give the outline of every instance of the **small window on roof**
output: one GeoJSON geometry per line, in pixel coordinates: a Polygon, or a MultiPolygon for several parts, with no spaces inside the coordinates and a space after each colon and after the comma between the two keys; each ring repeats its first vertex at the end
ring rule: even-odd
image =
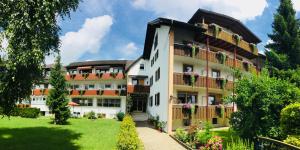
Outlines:
{"type": "Polygon", "coordinates": [[[140,70],[144,70],[144,64],[140,64],[140,70]]]}

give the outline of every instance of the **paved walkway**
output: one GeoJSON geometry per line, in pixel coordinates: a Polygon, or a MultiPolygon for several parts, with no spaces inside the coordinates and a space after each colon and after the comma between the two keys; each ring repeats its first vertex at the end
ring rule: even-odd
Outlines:
{"type": "Polygon", "coordinates": [[[142,122],[137,122],[137,130],[138,134],[144,145],[145,150],[184,150],[186,149],[179,144],[167,134],[165,133],[161,133],[158,131],[149,127],[146,123],[142,122]]]}

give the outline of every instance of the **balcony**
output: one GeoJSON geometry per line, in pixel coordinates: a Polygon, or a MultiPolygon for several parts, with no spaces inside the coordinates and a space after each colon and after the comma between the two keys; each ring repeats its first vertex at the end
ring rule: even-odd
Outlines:
{"type": "MultiPolygon", "coordinates": [[[[222,114],[216,109],[221,109],[219,105],[209,105],[208,107],[195,105],[195,109],[194,113],[191,114],[191,124],[196,124],[200,122],[200,121],[205,122],[203,121],[210,120],[210,122],[213,118],[217,118],[219,126],[224,126],[228,125],[228,120],[230,117],[233,111],[233,107],[228,106],[224,106],[224,114],[222,114]]],[[[172,125],[173,129],[175,129],[179,127],[185,126],[184,124],[184,120],[188,118],[184,113],[183,110],[183,104],[174,104],[172,107],[172,125]]]]}
{"type": "MultiPolygon", "coordinates": [[[[237,41],[236,34],[228,32],[228,31],[220,29],[222,30],[218,32],[216,32],[216,26],[212,25],[204,24],[202,24],[202,28],[206,29],[206,31],[207,32],[203,33],[211,39],[210,41],[216,41],[211,43],[219,46],[223,45],[218,43],[222,42],[224,43],[226,43],[224,47],[228,47],[237,46],[237,52],[243,55],[251,57],[254,57],[258,55],[258,51],[257,47],[253,43],[249,43],[246,41],[241,38],[243,37],[239,37],[239,41],[238,39],[237,41]]],[[[223,27],[218,27],[221,28],[223,27]]]]}
{"type": "Polygon", "coordinates": [[[126,90],[70,90],[69,93],[70,96],[126,96],[126,90]]]}
{"type": "MultiPolygon", "coordinates": [[[[192,85],[196,87],[201,87],[205,88],[206,86],[206,77],[204,76],[194,76],[195,79],[194,84],[191,81],[191,75],[186,74],[182,73],[174,73],[173,76],[173,84],[177,85],[192,86],[192,85]]],[[[232,90],[233,88],[233,83],[232,81],[228,81],[224,79],[220,78],[213,78],[209,77],[208,80],[208,88],[215,89],[232,90]]]]}
{"type": "Polygon", "coordinates": [[[39,96],[44,95],[48,95],[49,93],[49,89],[36,89],[32,90],[32,95],[39,96]]]}
{"type": "MultiPolygon", "coordinates": [[[[174,54],[174,55],[188,57],[192,59],[196,59],[204,61],[206,61],[206,50],[204,49],[197,49],[195,52],[195,56],[193,56],[191,48],[189,48],[186,46],[180,45],[182,46],[175,45],[174,54]]],[[[226,56],[226,58],[224,62],[221,61],[223,60],[219,58],[222,57],[219,55],[224,55],[216,52],[208,51],[208,61],[211,63],[222,64],[228,67],[233,68],[234,68],[234,59],[228,56],[226,56]]],[[[236,68],[240,69],[240,70],[249,72],[254,73],[256,73],[256,67],[250,64],[237,59],[236,60],[236,68]]]]}
{"type": "Polygon", "coordinates": [[[68,81],[73,80],[77,81],[90,80],[121,80],[125,79],[125,77],[124,73],[91,73],[87,74],[69,74],[65,76],[66,80],[68,81]]]}
{"type": "Polygon", "coordinates": [[[150,91],[150,86],[136,85],[127,85],[127,92],[130,93],[149,93],[150,91]]]}

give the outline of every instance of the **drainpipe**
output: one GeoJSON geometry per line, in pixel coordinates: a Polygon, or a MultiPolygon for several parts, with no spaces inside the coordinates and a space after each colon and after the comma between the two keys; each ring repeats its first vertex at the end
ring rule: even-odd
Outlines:
{"type": "MultiPolygon", "coordinates": [[[[233,99],[235,99],[235,75],[233,75],[233,99]]],[[[234,48],[234,69],[236,69],[236,45],[234,48]]],[[[233,101],[233,112],[235,112],[235,105],[233,101]]]]}
{"type": "Polygon", "coordinates": [[[208,70],[209,72],[208,65],[208,58],[209,44],[209,39],[207,36],[206,43],[206,47],[207,45],[206,52],[206,121],[208,121],[208,96],[209,98],[208,91],[208,74],[209,76],[208,70]]]}

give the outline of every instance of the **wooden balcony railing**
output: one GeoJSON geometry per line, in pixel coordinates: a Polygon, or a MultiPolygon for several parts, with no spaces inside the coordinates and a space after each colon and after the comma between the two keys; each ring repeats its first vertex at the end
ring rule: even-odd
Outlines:
{"type": "Polygon", "coordinates": [[[256,46],[252,47],[251,44],[252,43],[246,42],[246,41],[242,39],[237,43],[237,41],[233,38],[233,34],[228,32],[224,30],[220,32],[219,31],[217,36],[215,36],[214,29],[209,27],[207,24],[204,24],[201,26],[207,30],[205,33],[205,34],[227,42],[228,43],[233,44],[231,45],[236,45],[240,48],[255,55],[258,55],[258,50],[256,46]]]}
{"type": "Polygon", "coordinates": [[[125,78],[125,77],[124,73],[91,73],[87,74],[67,74],[65,77],[67,81],[71,80],[75,80],[79,81],[84,80],[106,80],[115,79],[120,80],[125,78]]]}
{"type": "Polygon", "coordinates": [[[127,92],[130,93],[149,93],[150,91],[150,86],[136,85],[127,85],[127,92]]]}
{"type": "MultiPolygon", "coordinates": [[[[195,110],[192,118],[202,120],[210,119],[215,118],[222,118],[223,116],[219,116],[217,112],[216,111],[217,105],[209,105],[207,109],[206,106],[199,106],[195,107],[195,110]],[[208,117],[208,118],[205,117],[209,116],[208,117]],[[208,114],[205,113],[207,112],[208,114]]],[[[175,104],[177,105],[173,105],[172,112],[172,120],[180,120],[184,119],[183,106],[183,104],[175,104]]],[[[224,108],[224,118],[230,118],[230,117],[233,112],[233,107],[229,107],[225,106],[224,108]]]]}
{"type": "MultiPolygon", "coordinates": [[[[191,52],[190,48],[181,46],[179,47],[175,46],[174,53],[174,55],[189,57],[193,58],[192,54],[192,50],[191,52]]],[[[256,67],[250,64],[245,64],[240,60],[236,59],[236,65],[235,67],[239,69],[244,71],[248,71],[254,73],[256,73],[256,67]]],[[[216,52],[208,51],[208,60],[209,62],[222,64],[222,61],[218,59],[217,54],[216,52]]],[[[202,49],[197,49],[195,55],[195,59],[199,59],[205,61],[206,61],[206,50],[202,49]]],[[[234,68],[234,59],[228,56],[227,56],[225,61],[224,64],[224,65],[229,67],[234,68]]]]}
{"type": "MultiPolygon", "coordinates": [[[[214,78],[210,78],[209,76],[208,81],[208,88],[219,89],[232,90],[233,88],[233,82],[231,81],[225,81],[227,80],[220,78],[221,79],[214,78]]],[[[174,73],[173,76],[173,84],[178,85],[192,86],[191,79],[190,80],[190,75],[186,75],[183,73],[174,73]]],[[[194,86],[197,87],[206,87],[206,77],[204,76],[195,76],[195,81],[194,86]]]]}

